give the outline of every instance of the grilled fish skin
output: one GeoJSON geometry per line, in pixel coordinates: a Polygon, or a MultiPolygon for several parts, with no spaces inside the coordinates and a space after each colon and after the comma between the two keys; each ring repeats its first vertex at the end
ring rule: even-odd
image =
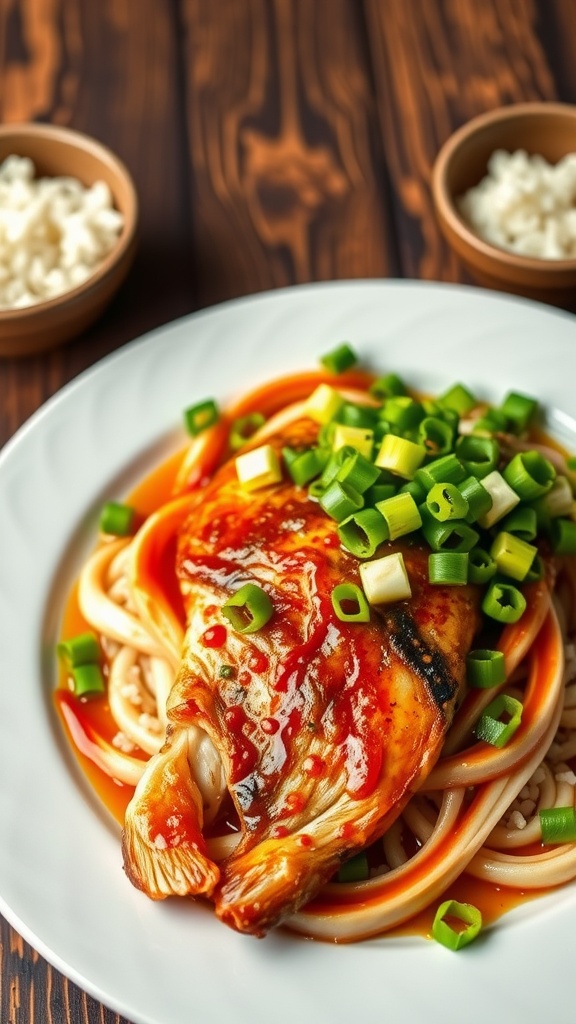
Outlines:
{"type": "MultiPolygon", "coordinates": [[[[301,488],[288,481],[250,493],[238,483],[233,460],[218,471],[180,533],[177,568],[188,617],[182,663],[168,703],[169,726],[165,748],[151,760],[127,812],[123,841],[125,868],[132,881],[155,899],[172,894],[209,896],[221,920],[243,932],[261,935],[307,902],[349,856],[384,833],[435,764],[462,692],[466,656],[479,622],[475,588],[429,585],[426,549],[411,540],[384,544],[377,554],[401,549],[412,586],[412,600],[372,610],[370,623],[342,623],[333,612],[330,593],[338,582],[359,582],[358,560],[341,548],[335,524],[301,488]],[[271,597],[275,612],[267,625],[252,635],[235,632],[220,611],[227,598],[247,581],[259,584],[271,597]],[[242,826],[236,849],[216,865],[211,859],[202,833],[229,793],[242,826]],[[197,757],[203,741],[206,757],[197,757]]],[[[315,443],[318,427],[303,418],[267,440],[277,449],[315,443]]]]}

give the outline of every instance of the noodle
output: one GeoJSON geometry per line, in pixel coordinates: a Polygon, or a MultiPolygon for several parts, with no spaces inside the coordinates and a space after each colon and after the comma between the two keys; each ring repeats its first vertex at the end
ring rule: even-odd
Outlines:
{"type": "MultiPolygon", "coordinates": [[[[320,939],[351,941],[378,934],[405,922],[436,900],[461,873],[514,889],[538,889],[560,885],[576,878],[576,842],[548,848],[541,844],[540,809],[576,806],[576,569],[572,558],[559,559],[552,600],[550,580],[530,585],[527,611],[518,623],[504,627],[497,646],[505,656],[506,680],[495,689],[469,691],[447,735],[441,757],[418,792],[370,853],[373,874],[364,882],[330,883],[287,923],[296,931],[320,939]],[[500,692],[520,695],[524,709],[519,729],[501,749],[476,741],[472,731],[486,705],[500,692]]],[[[61,705],[74,741],[107,775],[135,787],[150,756],[161,749],[167,724],[166,708],[184,634],[181,610],[160,585],[159,566],[186,515],[201,496],[201,483],[226,456],[227,424],[258,407],[270,417],[255,439],[263,439],[302,414],[302,398],[322,376],[309,374],[265,387],[247,397],[190,445],[177,472],[173,497],[152,514],[132,539],[104,540],[85,565],[79,579],[78,600],[82,616],[100,638],[106,656],[109,709],[115,733],[111,739],[87,728],[81,735],[72,715],[61,705]]],[[[205,824],[217,822],[227,791],[219,754],[203,730],[192,728],[181,742],[203,801],[205,824]]],[[[239,837],[232,830],[208,838],[209,855],[217,861],[230,855],[239,837]]],[[[371,402],[363,375],[347,375],[345,393],[355,402],[371,402]]],[[[506,434],[507,448],[527,446],[506,434]]],[[[554,463],[566,469],[565,459],[554,451],[554,463]]]]}

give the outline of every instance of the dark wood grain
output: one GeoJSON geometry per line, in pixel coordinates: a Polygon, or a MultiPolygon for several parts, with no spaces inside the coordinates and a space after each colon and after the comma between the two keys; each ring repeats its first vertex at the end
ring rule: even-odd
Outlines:
{"type": "MultiPolygon", "coordinates": [[[[194,309],[238,295],[295,283],[335,278],[403,276],[454,281],[465,280],[462,269],[443,244],[431,209],[430,170],[438,149],[451,132],[470,117],[504,103],[535,99],[576,101],[576,4],[567,0],[204,0],[0,0],[0,119],[5,122],[36,120],[68,125],[95,135],[122,156],[134,175],[141,202],[141,231],[137,261],[124,287],[101,321],[73,343],[37,359],[0,361],[0,444],[4,443],[38,406],[75,375],[132,337],[194,309]]],[[[0,1024],[123,1024],[123,1019],[88,996],[54,970],[0,918],[0,1024]]]]}

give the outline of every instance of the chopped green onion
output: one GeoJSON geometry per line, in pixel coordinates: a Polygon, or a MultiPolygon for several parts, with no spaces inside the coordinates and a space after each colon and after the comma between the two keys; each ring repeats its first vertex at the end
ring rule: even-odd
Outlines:
{"type": "Polygon", "coordinates": [[[380,544],[389,537],[387,524],[380,512],[373,508],[366,508],[350,515],[338,525],[338,534],[344,547],[359,558],[368,558],[373,555],[380,544]]]}
{"type": "Polygon", "coordinates": [[[572,806],[541,809],[539,813],[542,841],[546,845],[568,842],[576,842],[576,809],[572,806]]]}
{"type": "Polygon", "coordinates": [[[550,519],[562,516],[570,516],[573,508],[573,496],[570,484],[566,477],[561,476],[556,478],[552,487],[546,495],[536,500],[533,506],[538,510],[541,503],[550,519]]]}
{"type": "Polygon", "coordinates": [[[371,561],[361,563],[359,569],[362,585],[366,596],[371,605],[386,603],[390,603],[410,598],[412,593],[410,584],[401,552],[396,552],[371,561]]]}
{"type": "Polygon", "coordinates": [[[399,537],[413,532],[421,527],[422,521],[419,509],[410,493],[399,493],[376,504],[376,508],[378,512],[384,519],[388,532],[388,538],[392,541],[399,537]]]}
{"type": "Polygon", "coordinates": [[[479,540],[479,534],[462,520],[454,520],[442,523],[434,519],[425,504],[420,506],[420,511],[422,519],[422,533],[433,551],[451,550],[458,552],[469,552],[475,547],[479,540]]]}
{"type": "Polygon", "coordinates": [[[332,445],[333,451],[335,452],[345,447],[350,447],[358,451],[366,458],[371,458],[373,449],[374,435],[372,430],[364,427],[354,427],[338,423],[335,426],[332,445]]]}
{"type": "Polygon", "coordinates": [[[463,465],[453,452],[451,454],[438,458],[419,469],[415,475],[415,480],[419,483],[427,493],[435,484],[442,483],[447,483],[458,484],[463,481],[466,475],[465,469],[463,465]]]}
{"type": "Polygon", "coordinates": [[[363,496],[354,488],[335,479],[326,489],[319,498],[320,505],[330,517],[340,522],[363,507],[364,503],[363,496]]]}
{"type": "Polygon", "coordinates": [[[235,676],[235,670],[233,666],[228,664],[222,664],[219,669],[219,673],[218,674],[220,678],[230,679],[235,676]]]}
{"type": "Polygon", "coordinates": [[[497,467],[499,458],[499,447],[497,441],[491,438],[478,437],[473,435],[466,435],[460,437],[456,443],[455,450],[456,455],[464,466],[467,475],[471,475],[479,479],[483,479],[497,467]]]}
{"type": "Polygon", "coordinates": [[[419,423],[417,434],[417,441],[424,445],[428,454],[437,457],[441,457],[449,454],[452,448],[454,436],[453,430],[449,424],[437,417],[427,416],[419,423]]]}
{"type": "Polygon", "coordinates": [[[505,661],[503,653],[499,650],[485,649],[477,649],[470,652],[466,657],[467,681],[470,687],[485,689],[495,687],[505,681],[506,677],[505,661]]]}
{"type": "Polygon", "coordinates": [[[510,392],[505,398],[500,407],[501,412],[515,432],[520,433],[527,429],[538,407],[538,403],[535,399],[520,393],[510,392]]]}
{"type": "Polygon", "coordinates": [[[343,399],[339,393],[327,384],[323,383],[318,386],[306,401],[304,409],[304,414],[320,424],[326,424],[336,416],[343,404],[343,399]]]}
{"type": "Polygon", "coordinates": [[[384,438],[375,461],[376,465],[388,470],[396,475],[409,480],[413,478],[425,457],[426,451],[423,445],[419,445],[407,439],[388,433],[384,438]]]}
{"type": "Polygon", "coordinates": [[[544,565],[540,556],[536,555],[532,564],[532,565],[523,582],[527,584],[539,581],[544,578],[544,565]]]}
{"type": "Polygon", "coordinates": [[[379,399],[383,399],[394,396],[401,396],[407,394],[407,389],[404,383],[398,375],[392,373],[378,378],[370,385],[369,392],[375,397],[379,399]]]}
{"type": "Polygon", "coordinates": [[[454,410],[459,416],[465,416],[478,404],[477,400],[467,387],[458,382],[442,394],[438,399],[439,404],[443,405],[450,409],[454,410]]]}
{"type": "Polygon", "coordinates": [[[517,452],[502,472],[507,482],[523,501],[529,501],[546,494],[551,488],[556,477],[556,471],[554,467],[540,452],[535,451],[517,452]]]}
{"type": "Polygon", "coordinates": [[[553,550],[555,554],[564,555],[572,555],[576,554],[576,521],[558,517],[553,520],[551,526],[553,550]]]}
{"type": "Polygon", "coordinates": [[[482,479],[482,483],[492,498],[492,505],[489,511],[479,518],[478,523],[483,529],[488,529],[498,522],[514,508],[519,503],[520,499],[498,471],[494,470],[482,479]]]}
{"type": "Polygon", "coordinates": [[[308,487],[308,495],[312,498],[319,499],[324,492],[325,487],[322,483],[321,479],[317,479],[312,481],[308,487]]]}
{"type": "Polygon", "coordinates": [[[488,552],[479,547],[474,547],[469,553],[469,557],[468,578],[470,583],[479,584],[485,584],[494,576],[497,570],[496,564],[488,552]]]}
{"type": "Polygon", "coordinates": [[[454,900],[447,900],[441,904],[436,913],[432,926],[432,935],[435,940],[450,950],[457,951],[469,944],[476,938],[482,928],[482,916],[480,910],[471,904],[458,902],[454,900]],[[453,928],[448,922],[451,918],[459,925],[453,928]],[[461,924],[467,926],[462,929],[461,924]]]}
{"type": "Polygon", "coordinates": [[[105,686],[103,676],[99,665],[95,663],[90,662],[78,665],[71,670],[74,690],[74,694],[78,697],[96,696],[105,692],[105,686]]]}
{"type": "Polygon", "coordinates": [[[303,451],[297,451],[287,447],[282,449],[282,455],[289,474],[292,479],[297,486],[304,486],[317,476],[318,476],[325,464],[325,460],[323,452],[317,448],[310,448],[303,451]]]}
{"type": "MultiPolygon", "coordinates": [[[[414,479],[405,483],[398,489],[398,493],[408,493],[413,497],[417,505],[419,505],[426,501],[426,491],[420,482],[415,477],[414,479]]],[[[378,500],[383,500],[384,496],[383,497],[378,500]]]]}
{"type": "Polygon", "coordinates": [[[501,623],[514,623],[520,619],[526,608],[526,599],[519,589],[512,585],[493,580],[490,584],[482,602],[482,611],[489,617],[501,623]]]}
{"type": "Polygon", "coordinates": [[[464,518],[469,523],[475,523],[492,508],[492,497],[480,481],[475,476],[469,476],[463,482],[458,485],[461,494],[468,503],[468,512],[464,518]]]}
{"type": "Polygon", "coordinates": [[[347,622],[370,622],[370,610],[365,596],[361,588],[355,584],[349,583],[342,583],[333,588],[331,598],[333,609],[338,619],[347,622]]]}
{"type": "Polygon", "coordinates": [[[433,485],[426,498],[426,504],[433,517],[441,522],[457,519],[464,519],[469,510],[468,502],[456,485],[448,483],[441,483],[433,485]]]}
{"type": "Polygon", "coordinates": [[[358,360],[356,354],[348,343],[343,343],[333,350],[327,353],[320,358],[321,363],[327,371],[336,375],[344,372],[348,369],[356,364],[358,360]]]}
{"type": "Polygon", "coordinates": [[[358,451],[352,455],[348,456],[343,463],[336,476],[336,479],[355,489],[357,491],[362,494],[370,488],[378,480],[380,473],[378,468],[358,451]]]}
{"type": "Polygon", "coordinates": [[[501,530],[496,536],[491,546],[490,553],[495,562],[499,571],[517,581],[523,581],[530,569],[537,552],[537,548],[516,536],[501,530]]]}
{"type": "Polygon", "coordinates": [[[466,584],[468,579],[468,565],[469,557],[467,552],[442,551],[429,554],[428,563],[428,574],[430,583],[436,585],[462,586],[466,584]]]}
{"type": "Polygon", "coordinates": [[[272,484],[279,483],[282,479],[282,469],[277,452],[269,443],[236,456],[235,462],[238,479],[247,490],[255,490],[272,484]]]}
{"type": "Polygon", "coordinates": [[[397,493],[397,487],[391,483],[383,483],[377,482],[369,488],[365,493],[365,501],[368,506],[376,506],[379,502],[383,501],[397,493]]]}
{"type": "Polygon", "coordinates": [[[355,454],[356,449],[349,446],[339,448],[336,452],[331,453],[326,463],[321,475],[320,480],[325,489],[332,481],[336,479],[338,473],[344,463],[348,457],[355,454]]]}
{"type": "Polygon", "coordinates": [[[61,641],[57,646],[57,652],[60,658],[66,663],[69,668],[73,668],[91,662],[97,662],[100,657],[100,648],[98,640],[94,633],[88,631],[74,637],[61,641]]]}
{"type": "Polygon", "coordinates": [[[502,748],[516,732],[521,722],[523,708],[521,702],[507,694],[501,693],[485,708],[475,728],[474,733],[477,738],[498,748],[502,748]],[[503,721],[501,716],[506,717],[503,721]]]}
{"type": "Polygon", "coordinates": [[[515,507],[499,524],[502,530],[515,535],[528,542],[534,540],[537,536],[538,530],[536,510],[532,507],[523,505],[515,507]]]}
{"type": "Polygon", "coordinates": [[[338,414],[338,422],[343,425],[359,428],[373,429],[378,422],[378,410],[369,406],[364,406],[354,403],[346,402],[342,407],[338,414]]]}
{"type": "Polygon", "coordinates": [[[264,415],[258,412],[253,412],[245,416],[235,419],[232,423],[230,429],[229,441],[232,451],[236,451],[249,441],[259,428],[265,423],[265,419],[264,415]]]}
{"type": "Polygon", "coordinates": [[[212,399],[206,399],[186,409],[184,413],[184,418],[186,429],[191,436],[195,437],[216,423],[219,419],[219,411],[216,402],[212,399]]]}
{"type": "Polygon", "coordinates": [[[493,435],[494,433],[507,431],[508,421],[506,416],[501,410],[494,408],[490,408],[480,417],[474,421],[472,426],[473,434],[477,436],[482,435],[493,435]]]}
{"type": "Polygon", "coordinates": [[[385,399],[381,412],[381,417],[390,423],[393,428],[398,432],[403,433],[417,427],[424,416],[424,411],[421,404],[408,396],[396,396],[385,399]]]}
{"type": "Polygon", "coordinates": [[[133,507],[120,503],[110,501],[105,504],[102,509],[100,514],[99,527],[102,532],[106,534],[118,536],[126,536],[130,534],[133,528],[135,512],[133,507]]]}
{"type": "Polygon", "coordinates": [[[260,586],[250,583],[246,583],[224,603],[221,610],[224,617],[228,619],[234,629],[238,632],[245,634],[256,632],[264,626],[271,618],[274,610],[272,602],[269,596],[260,586]]]}
{"type": "Polygon", "coordinates": [[[340,883],[348,883],[367,880],[369,877],[369,867],[367,855],[363,852],[354,856],[349,860],[342,864],[337,873],[337,881],[340,883]]]}

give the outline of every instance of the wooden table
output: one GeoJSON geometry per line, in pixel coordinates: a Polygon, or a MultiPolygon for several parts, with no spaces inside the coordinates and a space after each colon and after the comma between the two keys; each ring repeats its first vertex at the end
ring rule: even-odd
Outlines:
{"type": "MultiPolygon", "coordinates": [[[[68,125],[96,136],[119,154],[133,173],[141,201],[141,238],[136,263],[120,294],[100,322],[81,338],[38,359],[0,361],[0,444],[4,443],[42,402],[78,373],[131,338],[188,312],[239,295],[308,281],[337,278],[402,277],[460,281],[467,278],[441,240],[433,215],[429,184],[431,165],[442,142],[462,122],[497,105],[530,100],[576,101],[576,4],[568,0],[4,0],[0,4],[0,113],[3,122],[36,120],[68,125]]],[[[0,919],[0,1021],[5,1024],[121,1024],[121,1020],[55,971],[0,919]]]]}

